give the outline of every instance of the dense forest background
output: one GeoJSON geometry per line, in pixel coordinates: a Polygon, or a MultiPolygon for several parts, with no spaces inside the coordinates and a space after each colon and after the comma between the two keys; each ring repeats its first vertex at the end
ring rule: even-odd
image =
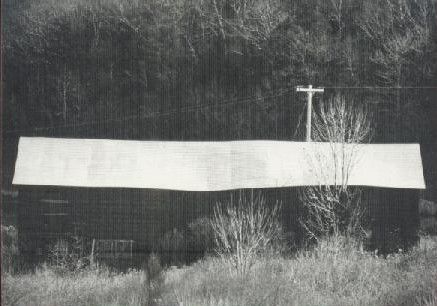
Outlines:
{"type": "Polygon", "coordinates": [[[98,1],[75,0],[4,0],[3,5],[3,108],[3,188],[10,189],[18,136],[45,136],[91,138],[186,140],[273,139],[303,141],[304,135],[305,95],[295,92],[295,86],[310,84],[326,88],[324,95],[316,95],[314,101],[316,112],[320,101],[336,94],[344,95],[348,100],[364,104],[374,112],[374,142],[417,142],[421,143],[427,186],[433,190],[437,183],[437,134],[434,121],[437,116],[437,21],[435,0],[289,0],[112,0],[98,1]]]}

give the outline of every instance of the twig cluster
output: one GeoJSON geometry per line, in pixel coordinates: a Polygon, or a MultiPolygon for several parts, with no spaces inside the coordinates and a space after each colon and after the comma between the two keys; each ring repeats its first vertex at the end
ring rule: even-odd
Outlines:
{"type": "Polygon", "coordinates": [[[253,192],[248,200],[243,194],[239,198],[235,204],[233,198],[225,205],[218,203],[214,210],[214,215],[211,223],[215,235],[216,251],[221,258],[230,265],[231,268],[236,270],[238,274],[243,275],[247,273],[257,256],[282,239],[282,227],[279,221],[279,214],[281,207],[278,201],[271,209],[267,206],[265,198],[258,194],[253,196],[253,192]]]}
{"type": "Polygon", "coordinates": [[[329,143],[328,153],[315,154],[311,165],[318,180],[319,185],[303,188],[300,197],[306,209],[307,216],[302,223],[307,232],[311,237],[316,239],[321,236],[340,235],[362,237],[364,232],[362,227],[365,214],[365,210],[361,203],[361,191],[358,187],[351,188],[348,184],[349,178],[357,161],[357,155],[360,148],[359,144],[369,141],[372,135],[371,115],[365,107],[351,101],[347,102],[345,98],[337,95],[321,105],[319,112],[314,115],[313,137],[315,141],[329,143]]]}

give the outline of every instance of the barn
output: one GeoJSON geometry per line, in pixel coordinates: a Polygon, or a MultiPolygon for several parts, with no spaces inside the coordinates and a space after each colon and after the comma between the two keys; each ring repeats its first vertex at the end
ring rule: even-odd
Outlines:
{"type": "MultiPolygon", "coordinates": [[[[425,188],[419,144],[368,144],[364,145],[274,141],[184,142],[170,141],[133,141],[121,140],[20,137],[13,184],[19,189],[18,229],[21,252],[31,259],[44,258],[50,245],[55,241],[77,235],[99,244],[111,255],[117,253],[117,260],[126,259],[132,264],[140,259],[143,255],[162,247],[162,241],[177,233],[183,233],[189,224],[202,217],[210,214],[216,202],[226,201],[235,190],[261,190],[269,202],[279,201],[283,203],[282,216],[286,230],[295,236],[301,236],[298,219],[300,210],[297,188],[322,184],[334,185],[342,183],[342,168],[337,166],[345,163],[340,156],[349,156],[354,151],[353,167],[348,176],[347,185],[363,187],[365,201],[369,207],[373,231],[379,235],[379,248],[383,249],[389,235],[396,231],[406,245],[417,237],[419,190],[425,188]],[[320,167],[315,167],[315,162],[323,166],[323,173],[318,172],[320,167]],[[342,150],[343,154],[331,154],[337,149],[342,150]]],[[[185,246],[187,253],[199,252],[194,247],[185,246]]]]}

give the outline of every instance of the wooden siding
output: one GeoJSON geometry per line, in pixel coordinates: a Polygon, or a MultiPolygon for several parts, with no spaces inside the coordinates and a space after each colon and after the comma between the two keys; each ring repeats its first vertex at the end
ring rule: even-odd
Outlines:
{"type": "MultiPolygon", "coordinates": [[[[176,229],[182,233],[189,223],[199,217],[211,215],[215,204],[220,201],[228,201],[232,193],[235,198],[239,192],[186,192],[133,189],[113,189],[41,187],[24,187],[20,190],[19,209],[19,233],[21,240],[26,242],[23,251],[33,254],[44,253],[49,243],[76,234],[90,239],[115,240],[133,240],[134,251],[146,253],[156,249],[166,233],[176,229]]],[[[418,209],[418,190],[401,189],[364,188],[364,201],[369,209],[371,225],[374,235],[375,247],[388,250],[390,246],[386,243],[390,238],[391,232],[396,231],[402,239],[414,242],[417,236],[417,229],[419,224],[418,209]]],[[[302,209],[296,188],[282,188],[278,189],[266,189],[262,191],[269,203],[282,202],[282,219],[286,231],[299,239],[305,239],[299,224],[302,209]]]]}

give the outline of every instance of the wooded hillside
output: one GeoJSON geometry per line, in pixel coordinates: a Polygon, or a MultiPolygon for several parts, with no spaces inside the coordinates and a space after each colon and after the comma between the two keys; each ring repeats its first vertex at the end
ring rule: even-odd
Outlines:
{"type": "Polygon", "coordinates": [[[266,139],[303,140],[305,96],[295,93],[295,86],[311,84],[326,88],[324,96],[316,95],[314,103],[317,110],[317,101],[338,93],[365,105],[374,111],[375,142],[421,142],[428,185],[435,185],[436,170],[437,134],[432,126],[437,114],[435,79],[437,69],[436,0],[302,0],[292,1],[270,0],[107,0],[103,1],[71,0],[5,0],[3,4],[3,46],[4,50],[3,85],[3,131],[4,185],[9,186],[18,136],[45,136],[132,139],[194,140],[266,139]]]}

